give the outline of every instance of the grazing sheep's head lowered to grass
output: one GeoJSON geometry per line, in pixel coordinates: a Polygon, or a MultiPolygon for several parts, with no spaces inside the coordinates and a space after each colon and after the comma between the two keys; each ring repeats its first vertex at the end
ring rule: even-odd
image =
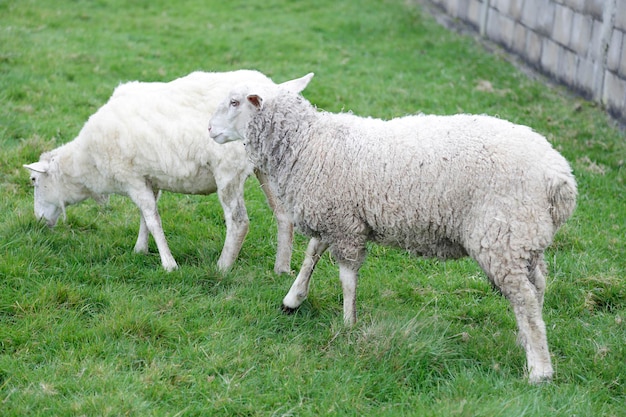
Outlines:
{"type": "Polygon", "coordinates": [[[49,227],[55,226],[61,214],[65,215],[65,206],[77,203],[90,197],[90,193],[83,188],[62,180],[59,174],[59,167],[54,155],[48,152],[41,155],[40,161],[23,166],[30,171],[30,178],[31,182],[34,187],[34,209],[35,215],[38,220],[45,220],[49,227]]]}
{"type": "MultiPolygon", "coordinates": [[[[233,141],[244,139],[243,132],[252,115],[261,108],[263,99],[259,94],[261,91],[266,92],[264,86],[259,85],[255,85],[253,89],[249,84],[243,84],[234,88],[230,93],[226,99],[221,102],[214,113],[209,125],[209,132],[211,137],[218,143],[222,144],[233,141]]],[[[279,88],[295,93],[299,93],[304,90],[314,75],[314,73],[310,73],[302,77],[279,84],[279,88]]]]}
{"type": "Polygon", "coordinates": [[[50,186],[49,173],[48,175],[49,165],[49,161],[41,161],[23,166],[30,171],[30,179],[34,189],[34,209],[35,215],[38,220],[46,220],[48,226],[54,226],[63,210],[63,204],[62,200],[58,195],[49,195],[51,190],[55,194],[55,188],[50,186]],[[49,198],[54,201],[48,201],[49,198]]]}

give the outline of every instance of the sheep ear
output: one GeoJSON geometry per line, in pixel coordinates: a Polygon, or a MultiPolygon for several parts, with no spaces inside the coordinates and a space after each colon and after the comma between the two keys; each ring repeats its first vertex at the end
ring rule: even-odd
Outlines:
{"type": "Polygon", "coordinates": [[[254,106],[258,109],[260,109],[262,106],[263,99],[259,96],[255,94],[251,94],[247,96],[247,100],[254,106]]]}
{"type": "Polygon", "coordinates": [[[26,165],[23,165],[23,167],[31,171],[37,172],[40,173],[45,173],[48,171],[49,165],[47,162],[37,162],[26,165]]]}
{"type": "Polygon", "coordinates": [[[299,93],[305,89],[313,77],[315,73],[310,73],[300,78],[284,82],[278,85],[282,88],[294,93],[299,93]]]}

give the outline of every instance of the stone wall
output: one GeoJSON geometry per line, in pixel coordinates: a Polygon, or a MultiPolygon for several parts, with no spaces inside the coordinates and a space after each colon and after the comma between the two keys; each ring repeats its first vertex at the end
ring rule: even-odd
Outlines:
{"type": "Polygon", "coordinates": [[[448,15],[461,20],[476,28],[481,35],[500,44],[510,51],[520,56],[532,66],[576,90],[588,98],[604,104],[611,114],[626,123],[626,0],[428,0],[444,10],[448,15]]]}

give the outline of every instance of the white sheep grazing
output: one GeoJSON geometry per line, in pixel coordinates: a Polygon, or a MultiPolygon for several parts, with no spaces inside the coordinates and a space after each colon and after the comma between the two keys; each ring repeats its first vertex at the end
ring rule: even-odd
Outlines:
{"type": "MultiPolygon", "coordinates": [[[[129,196],[141,211],[140,227],[135,247],[135,252],[148,252],[149,231],[155,240],[164,268],[168,271],[178,268],[166,241],[157,207],[158,193],[162,190],[190,194],[210,194],[216,192],[224,211],[226,226],[226,238],[218,264],[219,269],[226,270],[234,263],[248,230],[248,218],[243,197],[245,180],[254,171],[242,144],[238,143],[225,147],[208,140],[208,122],[218,103],[234,84],[246,81],[273,84],[269,78],[257,71],[242,70],[222,73],[195,72],[167,83],[130,82],[119,86],[108,102],[92,115],[74,140],[49,152],[42,154],[39,161],[25,166],[31,173],[31,179],[34,185],[34,205],[36,218],[45,219],[50,226],[54,226],[67,205],[78,203],[90,197],[102,202],[112,193],[129,196]]],[[[278,247],[275,265],[275,272],[290,272],[292,226],[284,211],[271,194],[262,175],[258,174],[259,180],[276,217],[278,225],[278,247]]]]}
{"type": "Polygon", "coordinates": [[[573,213],[577,193],[575,180],[567,162],[544,138],[529,128],[491,117],[472,115],[438,116],[411,116],[385,121],[346,114],[319,112],[301,96],[274,87],[248,86],[234,89],[213,115],[210,126],[212,137],[219,143],[242,139],[255,166],[268,175],[270,186],[289,213],[297,229],[312,237],[303,266],[283,303],[287,311],[297,308],[308,295],[310,277],[316,262],[329,246],[338,263],[344,298],[344,320],[349,325],[356,322],[355,299],[358,271],[365,257],[367,241],[403,248],[414,254],[445,259],[469,256],[476,260],[489,279],[511,303],[517,320],[520,341],[526,350],[529,378],[532,383],[550,379],[553,374],[542,313],[546,268],[543,254],[557,230],[573,213]]]}

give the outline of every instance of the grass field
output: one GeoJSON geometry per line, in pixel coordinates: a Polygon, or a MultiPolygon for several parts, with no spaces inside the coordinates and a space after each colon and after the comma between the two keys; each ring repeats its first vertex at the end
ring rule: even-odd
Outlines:
{"type": "MultiPolygon", "coordinates": [[[[626,140],[600,107],[519,71],[499,52],[489,53],[474,39],[446,31],[416,5],[403,0],[319,1],[269,0],[230,1],[0,0],[0,416],[317,416],[322,415],[439,416],[624,416],[626,400],[626,140]],[[153,243],[149,256],[132,253],[140,215],[125,197],[114,196],[105,208],[92,201],[68,208],[67,219],[52,230],[34,220],[29,176],[21,165],[37,160],[40,153],[73,139],[85,121],[123,80],[168,81],[196,70],[223,71],[253,67],[280,81],[316,72],[304,95],[321,109],[387,118],[414,113],[485,113],[530,126],[543,134],[572,163],[579,186],[579,205],[572,219],[561,229],[547,254],[550,270],[544,313],[556,376],[552,383],[534,387],[526,383],[523,351],[516,343],[516,324],[509,303],[492,290],[479,268],[470,260],[446,262],[412,258],[402,252],[373,245],[360,277],[358,297],[359,323],[352,329],[343,328],[337,266],[325,256],[314,275],[310,297],[295,315],[282,315],[279,306],[294,277],[274,275],[275,225],[256,182],[250,178],[245,192],[252,226],[234,270],[222,275],[215,269],[225,232],[218,198],[165,194],[160,202],[165,231],[180,270],[165,274],[153,243]]],[[[292,268],[298,269],[307,240],[296,238],[292,268]]]]}

